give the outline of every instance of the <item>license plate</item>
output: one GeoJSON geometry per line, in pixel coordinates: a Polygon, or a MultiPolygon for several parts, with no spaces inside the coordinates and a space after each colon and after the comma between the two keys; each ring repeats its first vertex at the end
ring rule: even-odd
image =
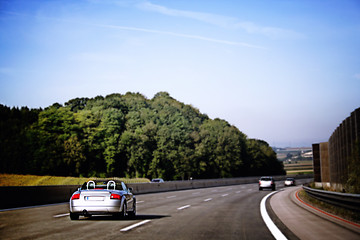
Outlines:
{"type": "Polygon", "coordinates": [[[94,196],[87,196],[86,199],[88,201],[103,201],[104,199],[104,197],[94,196]]]}

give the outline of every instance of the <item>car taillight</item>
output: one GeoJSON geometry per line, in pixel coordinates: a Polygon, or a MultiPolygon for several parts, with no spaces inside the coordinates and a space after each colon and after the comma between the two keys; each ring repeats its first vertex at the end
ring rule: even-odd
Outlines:
{"type": "Polygon", "coordinates": [[[111,194],[110,197],[110,199],[116,199],[120,200],[121,198],[122,197],[118,194],[111,194]]]}
{"type": "Polygon", "coordinates": [[[71,200],[76,200],[80,198],[80,194],[78,193],[79,194],[74,194],[71,198],[71,200]]]}

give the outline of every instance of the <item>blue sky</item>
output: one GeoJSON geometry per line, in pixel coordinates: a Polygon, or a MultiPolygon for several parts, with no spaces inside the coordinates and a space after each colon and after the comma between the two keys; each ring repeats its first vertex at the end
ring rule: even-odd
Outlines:
{"type": "Polygon", "coordinates": [[[313,143],[327,141],[334,130],[352,111],[360,106],[360,0],[327,0],[227,1],[203,0],[199,1],[183,0],[168,1],[94,0],[82,1],[0,0],[0,103],[9,106],[27,106],[31,108],[46,107],[56,102],[63,104],[69,100],[78,97],[92,97],[114,93],[139,92],[151,99],[158,91],[166,91],[175,99],[195,107],[212,118],[221,118],[236,126],[250,138],[263,139],[273,146],[309,146],[313,143]]]}

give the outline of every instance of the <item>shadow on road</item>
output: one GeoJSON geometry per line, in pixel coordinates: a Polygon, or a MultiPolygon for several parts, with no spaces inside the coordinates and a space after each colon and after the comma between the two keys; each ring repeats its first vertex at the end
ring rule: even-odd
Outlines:
{"type": "Polygon", "coordinates": [[[80,217],[79,221],[119,221],[138,220],[147,220],[158,219],[168,217],[172,217],[169,215],[145,215],[141,214],[143,215],[137,215],[133,217],[131,217],[121,218],[112,216],[104,215],[97,215],[89,217],[80,217]]]}

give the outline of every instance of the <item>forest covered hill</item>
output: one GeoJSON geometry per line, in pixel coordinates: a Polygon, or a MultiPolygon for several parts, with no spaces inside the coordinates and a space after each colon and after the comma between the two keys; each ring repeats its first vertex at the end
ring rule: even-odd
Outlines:
{"type": "Polygon", "coordinates": [[[138,93],[114,94],[92,98],[78,98],[70,100],[63,105],[56,103],[44,109],[12,108],[0,104],[0,165],[2,173],[33,174],[42,175],[100,177],[161,177],[168,180],[235,177],[257,175],[270,175],[285,174],[282,163],[277,160],[275,152],[265,141],[249,138],[236,127],[221,119],[212,119],[195,108],[175,100],[166,92],[159,92],[151,100],[138,93]]]}

